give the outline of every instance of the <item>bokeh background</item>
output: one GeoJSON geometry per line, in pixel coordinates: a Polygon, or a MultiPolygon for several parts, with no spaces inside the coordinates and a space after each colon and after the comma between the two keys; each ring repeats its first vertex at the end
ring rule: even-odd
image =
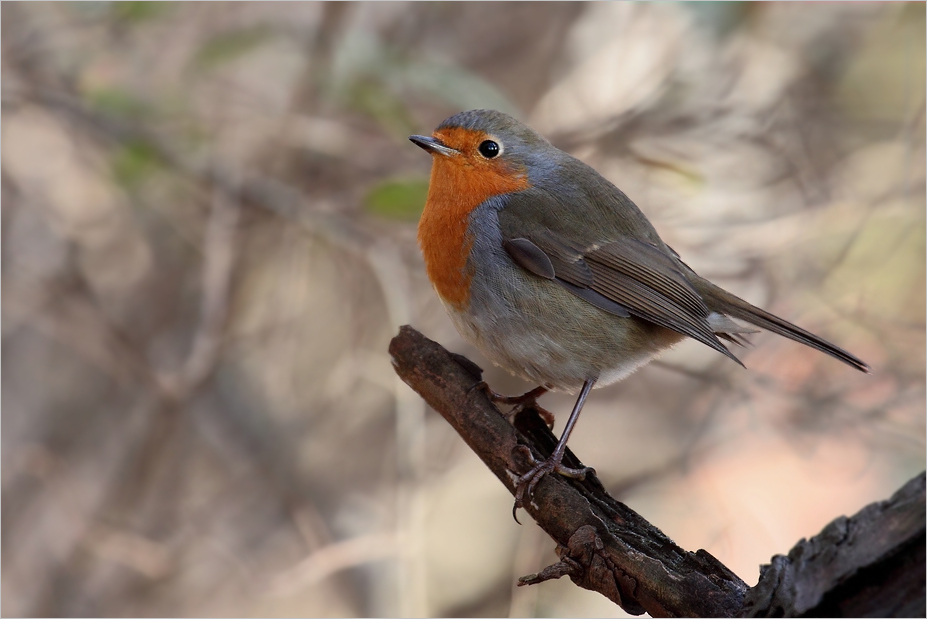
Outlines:
{"type": "MultiPolygon", "coordinates": [[[[516,589],[515,580],[556,560],[552,543],[530,520],[519,527],[510,516],[512,499],[445,423],[393,374],[386,345],[404,323],[483,365],[494,390],[515,394],[532,387],[497,370],[459,339],[426,280],[414,235],[431,168],[429,157],[405,139],[464,109],[487,106],[513,113],[625,189],[693,269],[740,295],[838,343],[873,365],[870,377],[790,341],[760,333],[739,353],[749,371],[690,341],[618,385],[594,392],[569,444],[615,494],[689,550],[705,548],[753,585],[760,564],[842,515],[886,497],[925,466],[925,11],[924,4],[244,3],[4,3],[2,7],[2,610],[4,615],[485,616],[625,616],[605,599],[563,581],[516,589]]],[[[573,397],[554,394],[542,400],[562,424],[573,397]]]]}

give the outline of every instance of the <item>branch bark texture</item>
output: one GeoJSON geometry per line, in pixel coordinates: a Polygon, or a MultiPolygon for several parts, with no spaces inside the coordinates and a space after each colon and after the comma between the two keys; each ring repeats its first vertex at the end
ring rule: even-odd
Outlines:
{"type": "MultiPolygon", "coordinates": [[[[568,575],[576,585],[601,593],[632,614],[673,617],[792,616],[818,612],[861,612],[872,595],[859,595],[859,588],[880,577],[896,612],[912,608],[910,601],[920,599],[919,616],[923,616],[924,552],[924,477],[915,478],[889,501],[871,505],[851,519],[839,518],[811,541],[803,541],[786,557],[774,556],[772,565],[765,567],[759,584],[753,589],[705,550],[686,551],[632,510],[609,496],[594,474],[581,481],[550,474],[542,479],[524,508],[556,543],[560,561],[537,574],[522,578],[519,584],[533,584],[568,575]]],[[[535,409],[524,410],[511,425],[480,387],[481,369],[465,358],[450,352],[406,325],[390,343],[391,358],[397,374],[443,416],[513,495],[515,479],[530,468],[527,453],[539,460],[551,454],[557,440],[535,409]]],[[[581,468],[582,464],[568,449],[564,465],[581,468]]]]}
{"type": "Polygon", "coordinates": [[[799,541],[786,556],[775,555],[769,565],[762,566],[760,582],[748,592],[743,615],[750,617],[921,617],[925,615],[925,478],[922,473],[911,480],[888,500],[868,505],[851,518],[839,516],[813,538],[799,541]]]}

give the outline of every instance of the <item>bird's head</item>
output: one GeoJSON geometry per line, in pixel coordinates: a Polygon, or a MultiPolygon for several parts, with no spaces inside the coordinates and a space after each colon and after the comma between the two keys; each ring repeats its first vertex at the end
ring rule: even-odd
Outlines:
{"type": "Polygon", "coordinates": [[[413,135],[410,140],[433,155],[432,184],[453,184],[452,189],[481,199],[473,206],[494,195],[524,189],[531,186],[535,172],[544,168],[554,148],[530,127],[503,113],[492,110],[472,110],[454,115],[440,124],[431,136],[413,135]]]}

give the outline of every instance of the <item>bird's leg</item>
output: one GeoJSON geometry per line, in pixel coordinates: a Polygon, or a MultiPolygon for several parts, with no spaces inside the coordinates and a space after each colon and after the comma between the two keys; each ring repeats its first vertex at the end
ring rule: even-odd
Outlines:
{"type": "Polygon", "coordinates": [[[595,471],[590,467],[584,467],[580,469],[570,468],[562,465],[562,460],[570,434],[577,421],[585,400],[597,379],[588,379],[584,383],[561,436],[551,456],[542,462],[538,463],[531,457],[533,468],[518,479],[515,484],[515,510],[522,506],[525,499],[531,496],[534,488],[541,479],[550,472],[555,472],[566,477],[583,480],[588,473],[595,471]]]}
{"type": "Polygon", "coordinates": [[[505,416],[510,420],[522,411],[528,408],[535,408],[538,412],[548,427],[552,428],[554,423],[554,415],[536,403],[537,399],[549,391],[551,389],[546,385],[542,385],[518,396],[505,396],[497,393],[491,389],[484,380],[476,386],[483,390],[494,403],[498,404],[513,405],[512,409],[505,416]]]}

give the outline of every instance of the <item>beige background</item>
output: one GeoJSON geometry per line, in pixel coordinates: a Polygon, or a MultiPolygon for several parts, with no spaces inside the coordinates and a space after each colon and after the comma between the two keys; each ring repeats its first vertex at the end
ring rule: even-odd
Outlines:
{"type": "MultiPolygon", "coordinates": [[[[797,344],[763,333],[739,354],[749,371],[690,341],[620,384],[592,393],[570,445],[614,493],[688,549],[705,548],[753,585],[760,565],[836,517],[888,496],[925,464],[925,17],[923,4],[625,4],[3,3],[2,10],[3,615],[488,616],[624,616],[604,598],[561,581],[516,590],[515,579],[555,561],[552,544],[530,521],[519,527],[510,517],[511,498],[447,426],[395,377],[385,349],[402,323],[481,363],[495,390],[515,394],[532,387],[500,372],[460,341],[427,282],[414,237],[430,159],[407,140],[461,109],[492,107],[513,113],[623,187],[691,267],[734,292],[849,349],[875,368],[868,377],[797,344]]],[[[555,394],[541,401],[564,421],[573,398],[555,394]]]]}

